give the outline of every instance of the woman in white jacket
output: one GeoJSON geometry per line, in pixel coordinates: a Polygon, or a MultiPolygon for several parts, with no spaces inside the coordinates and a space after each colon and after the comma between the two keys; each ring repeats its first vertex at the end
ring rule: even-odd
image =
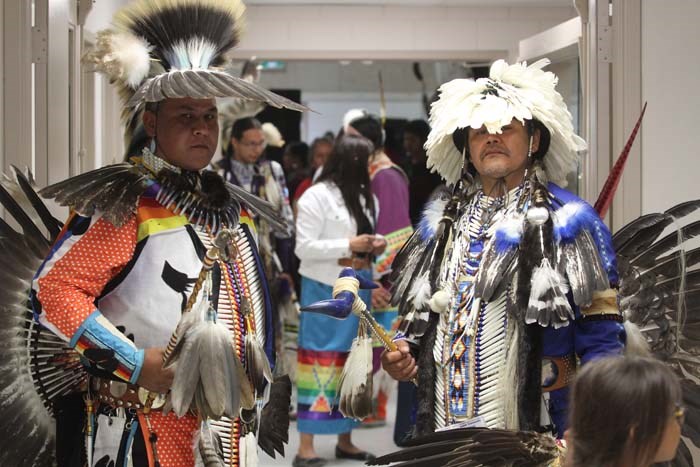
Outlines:
{"type": "MultiPolygon", "coordinates": [[[[317,182],[306,191],[299,200],[296,227],[297,235],[295,252],[301,261],[299,271],[302,277],[301,304],[305,305],[331,297],[333,284],[343,267],[351,267],[371,280],[372,255],[381,254],[387,244],[383,239],[374,235],[378,205],[371,192],[367,161],[374,148],[367,139],[356,136],[344,136],[336,144],[317,182]]],[[[297,379],[298,393],[298,428],[301,434],[299,451],[293,462],[294,467],[319,467],[327,461],[317,456],[313,444],[314,434],[338,434],[335,457],[365,461],[373,457],[357,447],[351,442],[351,430],[357,425],[356,421],[344,418],[338,410],[336,396],[338,380],[358,326],[357,316],[352,315],[345,320],[337,320],[320,314],[303,313],[300,320],[297,379]]],[[[364,291],[359,295],[370,307],[370,292],[364,291]]]]}

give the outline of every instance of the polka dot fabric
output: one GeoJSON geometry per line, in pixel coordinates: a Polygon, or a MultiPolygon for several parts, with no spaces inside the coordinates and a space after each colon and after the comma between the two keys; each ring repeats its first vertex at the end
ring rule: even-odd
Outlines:
{"type": "MultiPolygon", "coordinates": [[[[200,424],[195,416],[188,415],[180,419],[172,412],[165,416],[158,412],[152,412],[150,416],[151,426],[158,436],[156,446],[160,467],[191,467],[195,464],[193,447],[195,438],[200,424]]],[[[139,414],[139,418],[150,459],[153,459],[149,441],[149,432],[143,414],[139,414]]]]}
{"type": "MultiPolygon", "coordinates": [[[[76,241],[72,238],[70,247],[66,249],[59,248],[41,273],[38,283],[38,299],[41,304],[45,319],[52,324],[64,335],[69,337],[74,335],[82,324],[95,309],[95,300],[101,293],[106,284],[122,270],[132,257],[136,244],[136,221],[135,217],[119,228],[103,219],[98,220],[76,241]]],[[[57,242],[65,242],[66,238],[59,238],[57,242]]],[[[62,235],[70,235],[69,231],[62,235]]]]}

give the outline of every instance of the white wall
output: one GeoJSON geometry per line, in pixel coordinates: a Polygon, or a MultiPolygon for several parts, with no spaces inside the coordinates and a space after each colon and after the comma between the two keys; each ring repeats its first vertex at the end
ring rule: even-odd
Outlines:
{"type": "Polygon", "coordinates": [[[102,29],[108,28],[115,12],[123,6],[127,4],[128,0],[96,0],[93,4],[84,26],[86,30],[94,33],[102,29]]]}
{"type": "MultiPolygon", "coordinates": [[[[343,117],[346,111],[353,108],[363,108],[376,115],[380,114],[379,93],[304,93],[303,98],[303,103],[313,109],[315,113],[306,113],[302,118],[302,131],[301,136],[303,140],[309,142],[330,130],[335,134],[341,126],[343,117]]],[[[391,93],[386,95],[387,116],[395,118],[415,119],[423,117],[422,107],[420,94],[409,94],[391,93]]]]}
{"type": "Polygon", "coordinates": [[[677,202],[700,197],[700,153],[697,142],[700,101],[698,86],[700,74],[700,62],[698,48],[700,44],[700,2],[696,0],[643,0],[642,5],[642,99],[649,102],[641,133],[642,149],[642,209],[644,213],[664,210],[677,202]]]}
{"type": "Polygon", "coordinates": [[[574,7],[478,7],[371,5],[305,5],[301,6],[253,5],[247,9],[247,29],[237,53],[240,58],[255,55],[265,58],[339,59],[344,58],[402,59],[489,59],[503,57],[522,39],[576,16],[574,7]]]}

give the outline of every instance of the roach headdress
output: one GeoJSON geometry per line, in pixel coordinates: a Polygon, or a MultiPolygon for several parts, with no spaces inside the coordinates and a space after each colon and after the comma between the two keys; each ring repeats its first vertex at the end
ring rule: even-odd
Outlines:
{"type": "Polygon", "coordinates": [[[232,49],[238,44],[243,28],[244,4],[239,0],[137,0],[117,12],[109,29],[100,32],[94,49],[86,54],[85,61],[94,65],[95,69],[105,74],[118,87],[125,104],[123,116],[128,132],[134,128],[139,113],[146,102],[157,102],[167,98],[190,98],[203,99],[221,97],[231,97],[260,102],[276,107],[304,111],[305,107],[265,89],[247,80],[233,76],[226,71],[232,49]]]}

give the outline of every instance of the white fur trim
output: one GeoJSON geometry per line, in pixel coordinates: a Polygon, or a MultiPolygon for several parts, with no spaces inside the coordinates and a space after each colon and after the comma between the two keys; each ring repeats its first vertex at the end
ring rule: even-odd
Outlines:
{"type": "Polygon", "coordinates": [[[568,203],[563,206],[554,213],[555,215],[553,220],[557,226],[566,226],[571,218],[576,218],[582,210],[586,209],[586,204],[582,202],[578,201],[573,201],[575,202],[568,203]]]}
{"type": "Polygon", "coordinates": [[[448,200],[443,198],[437,198],[428,202],[423,211],[421,221],[419,225],[423,229],[427,228],[430,231],[431,235],[436,231],[439,223],[443,216],[444,210],[448,200]]]}
{"type": "Polygon", "coordinates": [[[284,147],[285,141],[282,135],[277,127],[273,123],[267,122],[262,124],[262,129],[265,139],[266,143],[270,146],[278,148],[284,147]]]}
{"type": "Polygon", "coordinates": [[[444,290],[439,290],[434,293],[429,301],[429,305],[432,311],[436,313],[443,313],[447,311],[449,307],[450,299],[450,295],[444,290]]]}
{"type": "Polygon", "coordinates": [[[149,74],[151,62],[150,53],[152,46],[144,39],[128,32],[116,32],[112,30],[106,30],[99,33],[94,49],[86,55],[86,60],[93,63],[98,71],[105,73],[110,80],[123,82],[135,90],[149,74]]]}

